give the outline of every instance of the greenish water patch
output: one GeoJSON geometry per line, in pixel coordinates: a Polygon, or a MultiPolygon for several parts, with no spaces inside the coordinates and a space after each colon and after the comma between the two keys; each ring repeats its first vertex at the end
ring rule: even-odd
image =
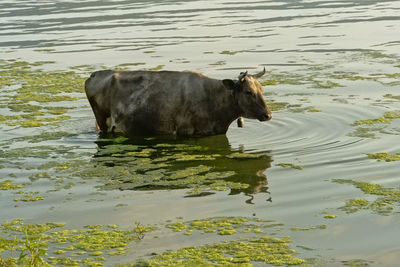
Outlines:
{"type": "MultiPolygon", "coordinates": [[[[290,71],[278,71],[274,69],[268,71],[267,79],[261,82],[263,86],[289,85],[298,86],[306,86],[310,88],[322,89],[345,88],[345,84],[349,82],[367,81],[374,82],[387,86],[398,86],[400,83],[400,75],[398,72],[378,73],[360,73],[352,71],[344,71],[340,69],[341,64],[343,64],[343,61],[338,61],[333,64],[320,64],[310,63],[305,66],[301,66],[301,68],[290,71]]],[[[361,51],[363,52],[351,53],[346,53],[346,57],[345,61],[352,60],[356,62],[362,61],[371,64],[381,63],[394,68],[399,59],[397,55],[388,55],[382,54],[378,51],[361,51]]]]}
{"type": "Polygon", "coordinates": [[[38,67],[49,63],[43,62],[39,63],[30,63],[25,61],[9,60],[2,60],[0,63],[0,107],[8,110],[0,118],[0,125],[5,125],[13,127],[39,127],[47,125],[58,125],[63,121],[71,118],[65,114],[68,110],[76,108],[75,106],[67,107],[55,107],[50,105],[59,102],[68,103],[85,98],[83,94],[83,86],[84,78],[72,71],[44,71],[38,67]]]}
{"type": "Polygon", "coordinates": [[[299,170],[303,170],[303,167],[302,167],[298,165],[296,165],[292,163],[278,163],[280,164],[276,164],[274,165],[279,166],[284,168],[288,168],[288,167],[299,170]]]}
{"type": "Polygon", "coordinates": [[[37,143],[44,142],[52,140],[59,140],[65,138],[77,136],[77,134],[74,134],[63,131],[52,131],[50,132],[43,132],[39,134],[29,136],[29,135],[21,137],[13,138],[9,140],[2,142],[0,142],[0,145],[4,146],[5,145],[9,145],[15,142],[21,142],[26,141],[29,143],[37,143]]]}
{"type": "Polygon", "coordinates": [[[208,194],[214,191],[223,191],[230,190],[232,195],[241,192],[252,192],[254,188],[266,181],[265,176],[256,174],[270,166],[270,158],[264,155],[233,152],[230,150],[225,136],[219,136],[189,141],[193,143],[161,143],[155,139],[147,140],[141,144],[128,141],[124,142],[100,144],[100,149],[92,161],[93,167],[88,166],[79,176],[106,177],[106,183],[100,188],[109,190],[114,189],[126,190],[131,189],[141,190],[162,189],[178,189],[189,188],[188,195],[199,195],[208,194]]]}
{"type": "Polygon", "coordinates": [[[220,52],[220,54],[225,55],[234,55],[238,53],[242,53],[246,51],[243,50],[239,51],[236,51],[224,50],[220,52]]]}
{"type": "Polygon", "coordinates": [[[163,69],[165,65],[157,65],[156,67],[150,68],[149,69],[149,70],[154,71],[158,71],[163,69]]]}
{"type": "Polygon", "coordinates": [[[121,255],[126,253],[130,243],[143,239],[146,233],[154,230],[154,226],[146,226],[136,222],[134,227],[128,231],[120,228],[116,225],[88,225],[81,229],[65,229],[65,223],[55,223],[33,224],[24,223],[23,219],[20,219],[9,222],[5,222],[0,225],[1,234],[0,239],[0,263],[8,263],[4,266],[79,266],[83,265],[88,266],[103,266],[106,259],[100,255],[109,256],[121,255]]]}
{"type": "Polygon", "coordinates": [[[367,154],[368,158],[375,159],[376,159],[379,161],[384,161],[388,162],[395,161],[400,161],[400,152],[396,153],[393,153],[382,152],[378,153],[369,153],[367,154]]]}
{"type": "Polygon", "coordinates": [[[327,219],[333,219],[337,218],[337,215],[332,214],[331,214],[324,215],[324,218],[327,219]]]}
{"type": "Polygon", "coordinates": [[[216,217],[213,218],[183,222],[179,221],[175,223],[166,225],[168,229],[169,228],[176,232],[181,232],[185,235],[191,235],[194,233],[198,232],[202,234],[209,233],[214,233],[220,235],[230,235],[244,233],[253,233],[260,234],[265,232],[265,229],[282,225],[278,224],[273,221],[269,220],[264,220],[255,218],[233,217],[216,217]]]}
{"type": "Polygon", "coordinates": [[[268,101],[268,106],[271,111],[277,111],[282,110],[288,107],[289,103],[287,102],[276,102],[272,100],[270,101],[268,101]]]}
{"type": "Polygon", "coordinates": [[[360,189],[362,192],[366,194],[378,196],[374,201],[369,201],[363,198],[357,199],[352,199],[346,200],[345,206],[338,208],[348,213],[352,213],[356,212],[360,210],[370,210],[378,214],[383,215],[391,215],[396,206],[399,206],[400,202],[400,190],[392,188],[387,188],[380,185],[366,182],[350,180],[340,179],[336,179],[332,181],[334,182],[342,184],[350,184],[360,189]]]}
{"type": "Polygon", "coordinates": [[[287,265],[299,265],[305,263],[305,260],[295,257],[296,251],[289,248],[290,242],[289,238],[279,238],[267,236],[259,238],[249,238],[204,245],[195,247],[189,247],[170,252],[166,252],[152,257],[151,259],[123,266],[213,266],[217,265],[226,266],[252,266],[252,262],[257,263],[264,263],[278,266],[287,265]]]}
{"type": "Polygon", "coordinates": [[[361,120],[358,120],[351,124],[353,126],[358,126],[353,132],[348,135],[352,136],[364,138],[373,138],[371,139],[377,138],[376,133],[389,134],[393,134],[397,135],[398,131],[389,127],[393,120],[400,118],[400,111],[397,110],[393,111],[387,112],[382,116],[377,118],[361,120]]]}
{"type": "Polygon", "coordinates": [[[0,179],[0,186],[0,190],[11,190],[20,189],[24,187],[23,185],[19,184],[12,184],[13,181],[11,180],[7,180],[1,181],[3,179],[0,179]]]}
{"type": "Polygon", "coordinates": [[[400,100],[400,95],[395,96],[397,95],[387,94],[383,96],[386,98],[400,100]]]}
{"type": "MultiPolygon", "coordinates": [[[[75,136],[66,132],[60,131],[49,133],[45,132],[33,136],[19,137],[0,143],[5,149],[0,151],[0,161],[12,166],[18,163],[17,167],[28,171],[27,175],[32,183],[44,179],[51,180],[55,188],[47,192],[57,191],[61,189],[69,189],[86,180],[96,180],[98,183],[97,190],[135,190],[186,189],[186,196],[203,196],[220,191],[227,191],[231,194],[245,193],[247,195],[266,192],[267,181],[264,172],[270,165],[271,159],[266,155],[231,151],[226,136],[219,136],[181,141],[161,140],[157,138],[148,138],[137,140],[130,140],[124,137],[98,139],[98,151],[93,154],[86,152],[80,152],[77,146],[49,146],[41,145],[12,148],[7,147],[20,142],[36,143],[75,136]]],[[[22,202],[24,197],[17,197],[22,202]]]]}
{"type": "Polygon", "coordinates": [[[23,194],[22,196],[14,199],[14,201],[19,202],[19,201],[26,202],[34,202],[42,200],[44,200],[44,197],[38,194],[40,193],[36,192],[28,192],[20,191],[22,192],[18,192],[23,194]]]}
{"type": "Polygon", "coordinates": [[[294,231],[308,231],[312,230],[323,229],[323,230],[327,228],[327,226],[325,225],[317,225],[319,226],[303,227],[292,227],[291,230],[294,231]]]}

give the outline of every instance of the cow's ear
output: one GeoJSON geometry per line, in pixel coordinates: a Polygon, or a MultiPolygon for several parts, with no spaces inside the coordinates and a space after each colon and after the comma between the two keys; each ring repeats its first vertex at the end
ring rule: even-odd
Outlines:
{"type": "Polygon", "coordinates": [[[233,80],[229,79],[226,79],[222,80],[222,81],[225,86],[226,87],[231,90],[234,90],[236,88],[235,83],[233,80]]]}

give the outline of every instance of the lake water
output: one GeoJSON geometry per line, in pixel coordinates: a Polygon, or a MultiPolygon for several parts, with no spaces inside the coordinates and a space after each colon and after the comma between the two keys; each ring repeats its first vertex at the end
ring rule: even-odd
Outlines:
{"type": "MultiPolygon", "coordinates": [[[[223,244],[254,247],[249,238],[259,241],[262,236],[276,237],[295,251],[290,257],[304,260],[296,263],[323,266],[398,266],[400,259],[400,28],[400,1],[353,0],[235,1],[178,1],[174,0],[110,1],[87,0],[83,1],[0,1],[0,220],[5,251],[0,251],[1,258],[17,257],[17,248],[4,240],[17,240],[24,251],[25,234],[21,227],[55,222],[63,224],[30,233],[31,242],[42,243],[47,253],[42,259],[56,265],[105,265],[132,264],[152,259],[163,266],[167,263],[155,255],[165,256],[167,251],[179,251],[169,261],[179,258],[191,265],[203,263],[249,263],[257,266],[286,264],[290,261],[269,261],[244,252],[221,250],[225,261],[209,255],[203,250],[223,244]],[[95,120],[84,94],[83,82],[92,71],[106,68],[196,71],[217,79],[236,78],[241,71],[258,72],[265,66],[267,73],[260,81],[264,84],[265,99],[273,111],[273,119],[268,122],[245,120],[245,128],[238,128],[234,122],[225,136],[186,139],[178,138],[152,137],[133,140],[99,137],[95,127],[95,120]],[[121,244],[108,244],[95,230],[110,236],[119,230],[137,229],[135,234],[124,232],[121,244]],[[183,249],[189,246],[201,251],[196,257],[183,249]],[[103,244],[103,247],[89,247],[90,243],[103,244]],[[55,238],[65,233],[65,241],[55,238]],[[37,236],[41,231],[48,236],[37,236]]],[[[266,250],[256,250],[256,255],[272,253],[266,250]]]]}

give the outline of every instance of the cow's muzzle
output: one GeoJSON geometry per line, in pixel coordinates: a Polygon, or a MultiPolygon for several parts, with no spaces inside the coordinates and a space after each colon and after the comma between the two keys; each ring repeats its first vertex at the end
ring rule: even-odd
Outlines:
{"type": "Polygon", "coordinates": [[[257,119],[260,121],[268,121],[272,119],[272,114],[270,113],[265,113],[257,119]]]}

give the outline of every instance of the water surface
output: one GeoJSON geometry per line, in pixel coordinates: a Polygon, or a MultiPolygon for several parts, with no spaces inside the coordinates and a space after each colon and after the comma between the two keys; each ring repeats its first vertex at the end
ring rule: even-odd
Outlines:
{"type": "MultiPolygon", "coordinates": [[[[396,266],[400,259],[399,232],[399,197],[388,200],[388,195],[399,195],[399,161],[378,160],[367,154],[386,153],[393,156],[400,152],[400,42],[399,1],[393,1],[220,1],[48,1],[0,2],[0,51],[1,55],[0,108],[0,182],[9,181],[24,188],[0,190],[0,223],[20,218],[30,223],[63,222],[66,229],[81,229],[86,225],[116,225],[129,230],[136,221],[156,227],[139,242],[133,242],[125,254],[112,256],[104,253],[105,266],[133,263],[140,259],[148,259],[155,253],[247,237],[267,235],[279,237],[289,236],[297,257],[317,264],[338,266],[353,263],[375,266],[396,266]],[[242,71],[256,72],[265,67],[268,71],[262,79],[266,99],[273,111],[273,120],[266,123],[246,119],[244,129],[232,124],[226,136],[189,139],[159,137],[133,140],[99,137],[95,128],[95,120],[84,94],[83,81],[92,71],[104,68],[186,70],[197,71],[214,78],[235,78],[242,71]],[[263,233],[225,235],[175,232],[166,226],[172,223],[206,219],[221,216],[274,221],[278,226],[262,228],[263,233]],[[363,190],[350,181],[360,181],[383,186],[385,192],[363,190]],[[361,199],[369,204],[349,207],[351,201],[361,199]]],[[[56,256],[57,245],[49,245],[48,256],[56,256]]]]}

